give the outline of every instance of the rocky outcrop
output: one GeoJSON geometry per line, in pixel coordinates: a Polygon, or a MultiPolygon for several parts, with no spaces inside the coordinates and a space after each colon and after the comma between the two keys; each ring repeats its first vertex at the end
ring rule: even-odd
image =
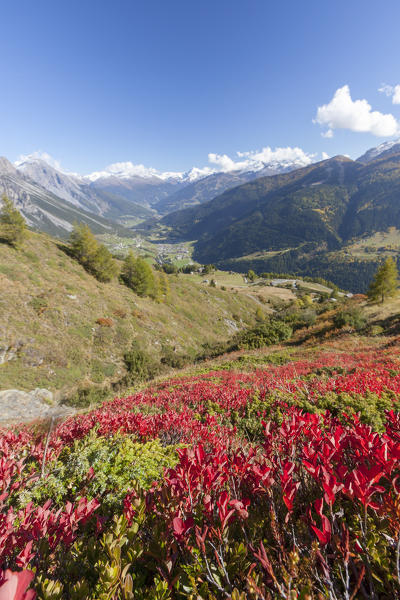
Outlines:
{"type": "Polygon", "coordinates": [[[6,423],[17,422],[27,422],[39,419],[45,419],[54,417],[58,419],[66,416],[74,411],[69,407],[62,406],[53,404],[54,398],[52,392],[46,389],[38,388],[30,392],[13,389],[0,391],[0,422],[6,423]]]}

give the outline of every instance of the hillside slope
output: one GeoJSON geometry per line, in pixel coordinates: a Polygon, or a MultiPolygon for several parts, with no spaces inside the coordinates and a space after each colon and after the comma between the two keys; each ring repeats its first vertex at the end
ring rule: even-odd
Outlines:
{"type": "Polygon", "coordinates": [[[135,339],[154,356],[159,357],[164,345],[190,355],[200,350],[202,343],[228,339],[239,328],[253,322],[259,303],[244,294],[218,290],[191,283],[188,278],[169,276],[171,298],[165,303],[158,303],[148,298],[140,298],[116,280],[108,284],[100,283],[64,252],[53,238],[32,232],[23,249],[18,251],[0,243],[0,389],[16,388],[26,390],[41,387],[64,393],[83,381],[100,383],[107,379],[118,380],[124,372],[123,355],[135,339]],[[99,319],[111,319],[100,324],[95,322],[99,319]]]}

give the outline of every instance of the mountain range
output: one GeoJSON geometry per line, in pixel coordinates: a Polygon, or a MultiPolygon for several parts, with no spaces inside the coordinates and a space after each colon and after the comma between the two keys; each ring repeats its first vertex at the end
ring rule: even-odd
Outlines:
{"type": "Polygon", "coordinates": [[[226,172],[210,173],[210,169],[193,169],[184,173],[164,173],[127,163],[117,163],[106,169],[86,176],[61,171],[42,159],[33,155],[24,157],[13,165],[5,157],[0,160],[0,194],[6,194],[16,201],[30,226],[64,238],[76,220],[92,223],[92,229],[97,232],[107,231],[116,227],[108,221],[116,221],[120,228],[151,218],[158,218],[172,211],[206,202],[226,190],[263,175],[291,171],[310,159],[301,157],[266,163],[258,162],[249,168],[226,172]]]}
{"type": "MultiPolygon", "coordinates": [[[[163,216],[159,223],[171,240],[195,240],[193,258],[202,263],[216,263],[219,267],[243,270],[248,266],[265,271],[296,271],[300,274],[323,275],[327,268],[326,259],[341,250],[352,240],[394,227],[400,230],[400,144],[393,141],[370,151],[355,161],[343,156],[338,156],[283,174],[259,178],[229,190],[208,202],[163,216]],[[317,262],[321,267],[317,273],[314,268],[317,262]]],[[[357,271],[360,266],[340,255],[340,264],[332,267],[329,278],[338,282],[338,270],[357,271]]],[[[345,285],[350,289],[352,273],[345,285]]],[[[370,278],[370,268],[365,276],[370,278]]],[[[343,273],[339,280],[343,285],[343,273]]]]}
{"type": "MultiPolygon", "coordinates": [[[[70,231],[74,221],[86,222],[96,233],[113,232],[128,236],[133,235],[131,226],[143,232],[162,233],[167,241],[194,240],[194,259],[202,263],[215,263],[224,268],[244,270],[248,266],[267,271],[295,271],[301,274],[321,275],[323,269],[330,271],[329,278],[334,281],[337,274],[343,285],[343,271],[362,271],[366,265],[349,265],[346,256],[328,266],[326,261],[340,251],[352,240],[394,227],[400,229],[400,140],[384,143],[370,150],[356,160],[340,156],[299,167],[298,160],[259,164],[255,168],[213,173],[193,170],[186,173],[162,173],[125,163],[118,163],[105,170],[85,176],[62,172],[38,158],[28,158],[13,165],[5,158],[0,159],[0,194],[5,193],[15,201],[31,227],[63,238],[70,231]]],[[[370,263],[364,279],[370,276],[370,263]]],[[[347,280],[345,287],[352,287],[347,280]]]]}
{"type": "Polygon", "coordinates": [[[94,205],[88,201],[87,205],[81,198],[76,197],[69,200],[60,197],[60,193],[56,194],[31,178],[23,170],[19,170],[4,157],[0,157],[0,196],[5,195],[9,197],[24,216],[28,225],[33,229],[46,232],[57,237],[66,237],[72,229],[74,222],[82,222],[88,224],[95,233],[104,233],[119,232],[129,236],[129,231],[123,229],[120,225],[101,216],[100,211],[92,212],[94,205]]]}

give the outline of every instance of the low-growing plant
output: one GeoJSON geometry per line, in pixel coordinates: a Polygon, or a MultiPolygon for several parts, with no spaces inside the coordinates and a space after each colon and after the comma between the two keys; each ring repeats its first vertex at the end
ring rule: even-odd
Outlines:
{"type": "Polygon", "coordinates": [[[141,444],[130,437],[119,434],[109,437],[101,437],[94,428],[86,437],[64,448],[57,458],[46,465],[46,477],[34,480],[25,489],[19,500],[22,507],[31,501],[38,505],[50,498],[56,506],[60,506],[72,496],[84,494],[88,499],[99,498],[105,508],[112,513],[122,509],[123,499],[130,489],[136,486],[142,489],[150,487],[151,483],[160,476],[164,468],[175,466],[179,459],[174,446],[163,447],[157,439],[141,444]]]}
{"type": "Polygon", "coordinates": [[[96,324],[100,325],[102,327],[111,327],[114,325],[114,321],[111,318],[107,317],[101,317],[96,320],[96,324]]]}
{"type": "Polygon", "coordinates": [[[359,307],[355,306],[347,309],[339,311],[334,317],[333,321],[336,328],[350,327],[356,331],[360,331],[365,327],[366,323],[366,319],[359,307]]]}
{"type": "Polygon", "coordinates": [[[254,327],[241,332],[235,336],[232,349],[238,349],[242,348],[249,349],[260,348],[267,346],[289,339],[292,334],[292,328],[286,323],[281,320],[273,319],[258,324],[254,327]]]}
{"type": "Polygon", "coordinates": [[[162,352],[161,359],[161,363],[173,368],[183,368],[189,362],[190,358],[185,354],[174,351],[174,349],[169,346],[164,346],[162,352]]]}
{"type": "Polygon", "coordinates": [[[151,379],[158,371],[158,364],[149,353],[142,349],[137,341],[134,340],[129,351],[124,354],[124,360],[127,371],[126,383],[151,379]]]}
{"type": "Polygon", "coordinates": [[[63,404],[77,408],[86,408],[100,403],[110,396],[110,389],[99,386],[87,384],[86,385],[82,385],[72,392],[71,392],[62,399],[63,404]]]}

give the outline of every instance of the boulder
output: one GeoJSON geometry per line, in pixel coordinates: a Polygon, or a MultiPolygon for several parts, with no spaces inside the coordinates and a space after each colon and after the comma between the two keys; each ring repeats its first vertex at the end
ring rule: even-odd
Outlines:
{"type": "Polygon", "coordinates": [[[0,391],[0,422],[28,422],[38,419],[61,418],[75,411],[69,407],[57,405],[49,405],[53,400],[53,393],[45,389],[38,388],[30,392],[13,389],[0,391]]]}

